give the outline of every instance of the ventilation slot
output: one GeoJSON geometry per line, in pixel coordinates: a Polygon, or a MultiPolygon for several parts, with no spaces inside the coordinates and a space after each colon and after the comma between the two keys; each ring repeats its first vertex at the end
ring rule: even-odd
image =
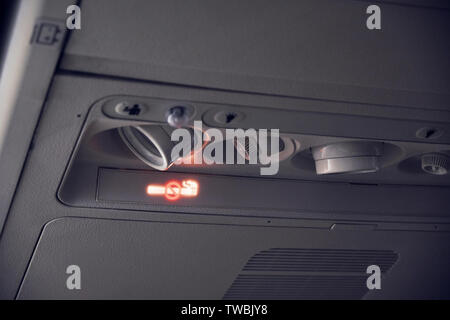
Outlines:
{"type": "Polygon", "coordinates": [[[257,254],[250,259],[244,268],[244,271],[287,271],[310,272],[365,272],[368,265],[377,264],[383,272],[387,272],[397,260],[397,254],[392,251],[352,250],[337,250],[315,249],[272,249],[267,251],[263,251],[257,254]]]}
{"type": "Polygon", "coordinates": [[[256,300],[269,299],[271,300],[278,299],[361,299],[367,291],[366,282],[367,276],[349,276],[295,275],[291,276],[283,275],[239,275],[231,287],[225,295],[223,299],[258,299],[256,300]]]}
{"type": "Polygon", "coordinates": [[[398,254],[389,250],[315,249],[287,248],[276,248],[259,252],[253,256],[249,260],[224,296],[224,299],[361,299],[367,292],[366,281],[368,276],[366,272],[368,265],[378,265],[383,273],[388,272],[398,259],[398,254]]]}

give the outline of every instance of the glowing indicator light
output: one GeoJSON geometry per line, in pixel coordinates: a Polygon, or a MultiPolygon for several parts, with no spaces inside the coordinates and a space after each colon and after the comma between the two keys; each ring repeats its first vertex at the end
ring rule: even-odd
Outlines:
{"type": "Polygon", "coordinates": [[[196,197],[198,194],[198,182],[194,180],[184,180],[180,182],[173,180],[166,183],[166,185],[148,185],[146,191],[148,195],[153,196],[165,196],[166,199],[172,201],[178,200],[182,197],[196,197]]]}

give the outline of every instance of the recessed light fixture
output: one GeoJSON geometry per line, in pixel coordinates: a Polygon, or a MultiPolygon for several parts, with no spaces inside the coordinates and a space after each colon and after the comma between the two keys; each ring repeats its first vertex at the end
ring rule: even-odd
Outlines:
{"type": "Polygon", "coordinates": [[[318,175],[340,173],[367,173],[379,171],[380,165],[380,159],[383,154],[383,142],[357,141],[349,141],[347,142],[334,143],[312,148],[312,154],[315,161],[316,172],[318,175]]]}

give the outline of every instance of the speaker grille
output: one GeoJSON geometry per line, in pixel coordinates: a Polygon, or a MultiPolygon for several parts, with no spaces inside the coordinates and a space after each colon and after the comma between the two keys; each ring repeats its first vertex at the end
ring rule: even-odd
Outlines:
{"type": "Polygon", "coordinates": [[[244,271],[288,271],[311,272],[363,272],[365,273],[367,266],[374,264],[378,265],[382,272],[386,272],[396,262],[398,255],[392,251],[376,250],[341,250],[319,249],[283,249],[279,248],[260,252],[255,255],[249,260],[244,268],[244,271]]]}
{"type": "Polygon", "coordinates": [[[225,295],[223,299],[269,299],[273,300],[280,299],[292,300],[293,299],[361,299],[367,291],[366,282],[367,276],[337,276],[315,275],[239,275],[231,287],[225,295]]]}
{"type": "Polygon", "coordinates": [[[369,265],[378,265],[384,274],[398,261],[398,254],[390,250],[364,250],[342,249],[313,249],[291,248],[275,248],[259,252],[251,257],[243,269],[224,296],[224,299],[346,299],[361,299],[367,292],[366,281],[369,275],[365,273],[369,265]]]}

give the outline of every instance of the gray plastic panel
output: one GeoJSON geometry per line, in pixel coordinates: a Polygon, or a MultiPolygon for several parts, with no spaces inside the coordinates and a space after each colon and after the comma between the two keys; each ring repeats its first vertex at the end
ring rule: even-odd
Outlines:
{"type": "MultiPolygon", "coordinates": [[[[331,231],[300,228],[289,228],[237,226],[211,224],[167,223],[68,218],[52,221],[46,225],[34,254],[18,295],[22,299],[221,299],[251,257],[258,252],[272,248],[335,249],[368,250],[392,250],[401,258],[382,279],[382,289],[369,292],[365,298],[372,299],[401,298],[450,298],[450,250],[446,244],[450,239],[448,234],[351,231],[331,231]],[[81,268],[81,290],[68,290],[66,286],[66,267],[75,264],[81,268]]],[[[364,288],[367,275],[344,269],[326,272],[305,272],[279,271],[277,275],[359,275],[364,288]]],[[[243,274],[274,274],[269,271],[259,272],[246,270],[243,274]]],[[[386,260],[378,261],[376,254],[370,263],[382,265],[386,260]]]]}
{"type": "Polygon", "coordinates": [[[169,211],[170,206],[201,208],[232,209],[243,211],[250,209],[272,217],[280,217],[284,215],[282,211],[307,212],[359,213],[363,211],[373,216],[388,215],[400,216],[449,217],[450,200],[447,196],[449,188],[431,187],[386,185],[378,186],[368,186],[319,182],[241,177],[231,177],[163,172],[151,172],[100,168],[98,178],[97,200],[98,204],[90,204],[95,206],[108,207],[115,203],[121,203],[149,205],[149,209],[155,206],[166,206],[169,211]],[[168,200],[163,196],[150,196],[145,193],[148,184],[165,186],[169,181],[180,181],[192,179],[197,181],[199,185],[198,196],[193,198],[180,197],[177,201],[168,200]],[[411,198],[410,194],[421,194],[421,198],[411,198]],[[276,215],[264,212],[278,211],[276,215]],[[389,196],[391,200],[386,201],[389,196]]]}
{"type": "Polygon", "coordinates": [[[213,88],[323,99],[393,105],[444,110],[448,109],[450,74],[448,33],[450,28],[450,11],[444,1],[378,1],[382,11],[382,30],[374,31],[366,29],[366,9],[371,3],[367,1],[303,0],[289,0],[282,3],[266,0],[256,2],[235,0],[225,1],[184,1],[180,0],[146,1],[139,0],[123,1],[100,0],[82,2],[83,27],[70,38],[61,67],[67,70],[213,88]]]}
{"type": "Polygon", "coordinates": [[[22,1],[14,30],[14,35],[8,49],[9,56],[2,75],[0,93],[3,94],[0,115],[1,119],[0,142],[0,234],[7,215],[37,123],[64,43],[67,30],[65,26],[65,13],[67,6],[75,2],[71,0],[58,1],[54,0],[43,0],[34,2],[22,1]],[[44,39],[42,35],[46,35],[48,39],[44,39]]]}
{"type": "Polygon", "coordinates": [[[450,108],[444,111],[418,110],[413,111],[392,107],[379,108],[374,105],[365,112],[357,111],[356,106],[346,107],[341,103],[322,102],[321,104],[298,98],[294,111],[289,109],[276,102],[269,108],[262,108],[258,106],[232,105],[223,105],[202,101],[178,101],[171,99],[155,99],[151,97],[135,97],[126,95],[122,96],[107,97],[96,104],[96,108],[101,108],[108,117],[127,120],[166,123],[165,115],[172,106],[179,105],[189,105],[195,112],[193,119],[203,121],[206,126],[224,128],[279,128],[282,133],[299,133],[326,136],[407,141],[412,141],[432,143],[450,143],[450,108]],[[142,112],[138,115],[121,114],[116,111],[116,105],[124,101],[131,103],[139,103],[142,107],[142,112]],[[423,127],[435,128],[443,133],[434,139],[425,139],[417,136],[416,131],[423,127]],[[229,123],[218,121],[218,115],[223,113],[230,113],[242,115],[229,123]],[[312,111],[315,107],[323,112],[312,111]],[[341,106],[346,111],[337,111],[341,106]]]}
{"type": "Polygon", "coordinates": [[[403,161],[427,152],[448,152],[450,146],[438,143],[448,140],[447,125],[440,124],[445,133],[438,138],[426,140],[415,136],[416,129],[431,123],[400,120],[390,120],[385,117],[370,117],[303,112],[281,109],[285,98],[274,102],[278,109],[206,102],[198,100],[179,100],[127,95],[115,95],[98,100],[91,109],[58,194],[60,200],[69,206],[191,213],[269,217],[274,218],[288,217],[292,218],[319,217],[328,219],[337,215],[342,219],[366,219],[372,221],[392,219],[396,221],[428,221],[430,225],[412,227],[417,230],[447,230],[445,226],[434,225],[440,218],[448,219],[448,208],[450,204],[447,200],[449,176],[435,176],[422,173],[419,165],[413,161],[403,168],[403,161]],[[154,172],[129,151],[115,130],[119,126],[158,124],[164,123],[164,115],[169,108],[178,104],[188,104],[194,111],[194,119],[202,119],[211,125],[224,125],[214,121],[214,115],[223,112],[239,112],[244,117],[226,127],[263,127],[280,126],[282,133],[291,132],[287,136],[297,141],[296,155],[280,163],[280,171],[276,176],[260,177],[259,166],[244,165],[196,165],[174,166],[163,173],[154,172]],[[310,147],[350,139],[324,135],[331,132],[343,134],[347,130],[347,136],[365,137],[370,139],[382,137],[416,141],[418,142],[386,141],[380,172],[368,174],[338,175],[317,176],[315,172],[313,158],[306,153],[310,147]],[[171,204],[162,197],[151,199],[145,196],[145,188],[149,180],[156,179],[163,185],[173,178],[197,178],[201,183],[201,188],[210,192],[200,194],[197,199],[182,199],[171,204]],[[116,112],[116,105],[124,101],[142,106],[142,112],[137,115],[126,115],[116,112]],[[142,171],[113,171],[105,168],[137,169],[142,171]],[[355,125],[346,125],[338,119],[344,120],[355,125]],[[296,132],[313,133],[308,135],[296,132]]]}
{"type": "MultiPolygon", "coordinates": [[[[349,248],[363,247],[367,249],[374,248],[366,224],[377,225],[377,246],[389,250],[394,250],[400,254],[400,260],[389,276],[394,291],[386,291],[385,297],[413,296],[446,297],[445,293],[438,292],[440,282],[434,277],[445,276],[448,238],[448,219],[436,217],[372,217],[371,223],[367,221],[366,207],[358,214],[347,215],[330,213],[303,212],[296,219],[236,216],[237,210],[220,215],[226,210],[215,210],[215,214],[206,215],[200,208],[192,208],[188,214],[173,211],[169,213],[156,209],[131,210],[117,205],[110,209],[67,206],[57,199],[57,193],[86,119],[90,107],[98,100],[113,95],[146,96],[185,101],[208,101],[221,105],[240,105],[257,106],[261,109],[275,107],[294,110],[308,105],[294,99],[152,84],[100,78],[57,74],[54,79],[34,140],[34,148],[30,151],[0,242],[0,298],[15,299],[41,234],[43,234],[22,290],[23,297],[31,298],[58,295],[59,280],[64,280],[66,263],[74,258],[81,264],[102,263],[102,258],[109,263],[93,269],[91,276],[102,281],[110,261],[116,261],[117,266],[131,277],[134,271],[126,261],[134,261],[128,248],[133,248],[129,241],[136,240],[143,255],[149,254],[141,243],[150,243],[152,233],[155,229],[144,226],[162,224],[171,226],[176,224],[230,226],[244,230],[247,235],[249,229],[272,230],[278,239],[292,236],[297,246],[310,247],[318,243],[314,233],[307,231],[301,238],[297,228],[324,230],[324,241],[320,247],[337,246],[354,232],[355,236],[348,240],[349,248]],[[43,232],[44,225],[55,219],[66,221],[70,217],[84,217],[100,219],[115,219],[114,226],[101,223],[77,227],[64,222],[49,232],[55,236],[47,238],[47,232],[53,229],[51,222],[43,232]],[[400,267],[404,257],[414,268],[402,267],[398,273],[393,272],[400,267]],[[343,232],[335,235],[328,231],[333,224],[338,224],[336,231],[343,232]],[[394,236],[388,237],[379,229],[389,228],[394,236]],[[415,274],[404,278],[410,269],[415,274]],[[61,256],[76,253],[65,260],[61,256]],[[411,292],[417,286],[421,292],[411,292]],[[428,278],[420,278],[427,271],[428,278]],[[339,226],[349,230],[339,231],[339,226]],[[413,230],[426,230],[429,232],[417,232],[413,230]],[[109,257],[103,256],[109,252],[113,252],[109,257]],[[105,246],[112,250],[102,251],[105,246]],[[51,276],[48,270],[56,271],[51,276]]],[[[167,243],[165,254],[170,254],[170,248],[182,248],[181,241],[201,234],[200,242],[211,242],[210,233],[194,228],[188,228],[181,238],[177,238],[178,229],[174,231],[164,229],[155,232],[155,236],[165,239],[163,243],[156,242],[154,246],[162,246],[167,243]],[[169,234],[176,242],[167,242],[169,234]]],[[[259,232],[251,242],[265,244],[265,250],[278,242],[266,242],[267,232],[259,232]]],[[[227,275],[225,279],[218,279],[223,294],[237,274],[227,275]]],[[[117,155],[96,152],[96,160],[118,160],[117,155]]],[[[247,251],[242,263],[262,247],[258,244],[247,251]]],[[[233,237],[223,236],[222,242],[214,244],[215,250],[228,247],[221,246],[225,240],[232,243],[233,237]]],[[[121,287],[130,297],[138,294],[120,283],[116,288],[121,287]]],[[[110,119],[97,119],[100,125],[107,125],[111,121],[125,121],[110,119]]],[[[239,235],[242,245],[251,236],[239,235]]],[[[332,107],[332,110],[346,111],[344,106],[332,107]]],[[[214,252],[205,255],[205,260],[216,256],[214,252]]],[[[410,198],[420,197],[420,193],[411,193],[410,198]]],[[[135,275],[144,276],[143,268],[135,275]]],[[[288,240],[278,240],[285,246],[288,240]]],[[[104,296],[105,292],[90,292],[104,296]]],[[[143,280],[142,287],[150,283],[143,280]]],[[[394,199],[388,195],[387,202],[394,199]]],[[[92,193],[95,197],[95,182],[92,193]]],[[[374,108],[366,106],[368,112],[374,108]]],[[[122,278],[127,282],[131,278],[122,278]]],[[[365,107],[358,106],[359,111],[365,107]]]]}

